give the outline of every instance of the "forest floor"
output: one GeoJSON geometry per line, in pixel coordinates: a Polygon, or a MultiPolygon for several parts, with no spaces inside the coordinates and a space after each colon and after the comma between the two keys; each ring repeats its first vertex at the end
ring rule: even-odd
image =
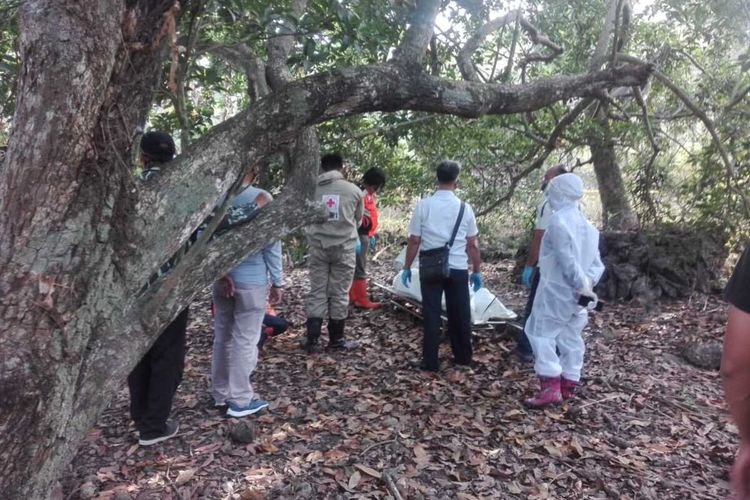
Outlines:
{"type": "MultiPolygon", "coordinates": [[[[288,274],[286,299],[279,312],[294,324],[288,333],[268,342],[252,380],[258,394],[270,402],[269,412],[240,420],[255,428],[255,439],[249,444],[237,443],[228,436],[238,422],[217,412],[208,393],[212,331],[207,293],[192,306],[188,336],[189,348],[184,378],[172,409],[182,428],[177,438],[146,448],[137,446],[137,436],[128,416],[128,390],[123,386],[81,447],[62,482],[65,498],[166,499],[170,498],[245,499],[389,498],[399,494],[403,499],[558,498],[614,498],[618,499],[727,498],[728,472],[738,440],[736,429],[728,420],[718,372],[694,368],[679,357],[687,342],[720,340],[727,314],[719,296],[694,296],[692,300],[660,302],[646,308],[628,304],[609,305],[603,313],[593,315],[585,332],[587,348],[583,391],[571,404],[543,411],[527,411],[520,402],[537,388],[531,365],[522,365],[511,352],[515,342],[508,332],[483,332],[476,345],[474,373],[452,369],[447,344],[441,350],[444,369],[438,375],[413,371],[407,361],[420,353],[421,325],[406,313],[389,306],[374,312],[356,310],[346,326],[350,336],[363,344],[356,353],[307,355],[296,345],[304,333],[304,295],[308,272],[301,267],[288,274]]],[[[510,281],[510,261],[484,266],[485,282],[509,308],[522,311],[526,290],[510,281]]],[[[374,272],[378,281],[390,283],[391,262],[382,262],[374,272]]]]}

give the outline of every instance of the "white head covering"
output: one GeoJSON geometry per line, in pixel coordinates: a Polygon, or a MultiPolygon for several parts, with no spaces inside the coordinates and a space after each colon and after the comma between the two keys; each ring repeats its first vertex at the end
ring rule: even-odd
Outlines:
{"type": "Polygon", "coordinates": [[[574,204],[582,198],[584,193],[583,184],[582,180],[576,174],[570,173],[555,176],[550,182],[545,194],[553,210],[557,211],[561,208],[567,205],[574,204]]]}

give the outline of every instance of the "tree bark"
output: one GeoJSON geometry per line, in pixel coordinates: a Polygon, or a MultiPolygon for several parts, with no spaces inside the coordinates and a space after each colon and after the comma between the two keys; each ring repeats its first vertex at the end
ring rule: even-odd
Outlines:
{"type": "MultiPolygon", "coordinates": [[[[0,442],[0,489],[6,498],[47,498],[50,487],[116,389],[163,328],[199,291],[249,253],[311,221],[317,215],[310,201],[318,164],[316,139],[312,126],[328,119],[364,112],[408,109],[476,116],[532,110],[569,97],[594,95],[603,88],[643,83],[650,68],[636,65],[585,75],[563,76],[519,86],[457,82],[426,75],[420,68],[432,21],[413,22],[398,60],[384,65],[346,68],[290,82],[279,72],[270,93],[233,118],[216,127],[165,168],[159,180],[142,186],[132,178],[131,154],[137,130],[143,126],[161,71],[164,55],[162,29],[174,14],[175,0],[104,0],[100,2],[70,2],[62,0],[29,0],[22,6],[20,48],[23,62],[17,107],[6,160],[0,175],[0,442]],[[212,241],[200,241],[170,273],[141,293],[148,276],[171,257],[252,162],[259,161],[291,147],[295,166],[284,193],[248,225],[212,241]]],[[[420,0],[419,14],[436,14],[436,0],[420,0]]]]}
{"type": "Polygon", "coordinates": [[[148,338],[120,351],[107,343],[115,331],[126,339],[139,328],[119,305],[131,292],[124,286],[119,266],[129,257],[118,252],[118,244],[128,238],[128,214],[134,210],[134,187],[130,151],[136,126],[144,122],[163,60],[158,47],[150,46],[160,28],[161,15],[172,2],[110,0],[88,4],[49,0],[27,1],[20,10],[20,48],[23,64],[18,93],[18,103],[9,145],[9,157],[0,175],[1,216],[0,221],[0,297],[0,441],[3,451],[0,463],[0,489],[6,498],[47,498],[49,487],[72,456],[78,442],[107,403],[122,378],[123,368],[107,378],[108,364],[130,366],[147,346],[148,338]],[[139,43],[147,48],[132,53],[126,44],[139,43]]]}
{"type": "Polygon", "coordinates": [[[1,171],[0,194],[2,201],[0,266],[3,270],[0,285],[0,352],[0,440],[3,450],[0,465],[0,490],[9,498],[47,498],[47,488],[74,452],[74,446],[102,405],[95,405],[85,410],[88,415],[80,415],[73,403],[80,388],[80,372],[88,343],[97,328],[97,309],[109,307],[102,301],[87,302],[92,285],[89,276],[102,276],[112,258],[111,249],[96,243],[110,227],[104,221],[111,218],[115,184],[108,182],[108,174],[98,169],[91,137],[97,134],[101,109],[107,98],[107,88],[115,66],[119,44],[110,34],[119,32],[124,6],[115,0],[86,4],[49,1],[28,1],[20,11],[21,36],[20,47],[24,65],[19,88],[18,106],[5,168],[1,171]]]}
{"type": "MultiPolygon", "coordinates": [[[[630,230],[639,228],[638,218],[627,195],[620,167],[618,163],[610,126],[606,111],[607,103],[602,99],[592,116],[592,131],[588,140],[598,184],[604,228],[610,230],[630,230]]],[[[616,52],[626,39],[628,24],[624,22],[620,28],[620,15],[630,10],[625,0],[610,0],[603,26],[594,51],[589,62],[589,71],[597,71],[605,64],[607,57],[616,52]],[[607,50],[612,45],[613,51],[607,50]]]]}
{"type": "Polygon", "coordinates": [[[593,120],[594,125],[588,138],[602,206],[603,227],[608,230],[633,230],[639,227],[638,217],[633,209],[627,194],[616,154],[609,121],[604,110],[605,104],[600,102],[600,107],[593,120]]]}

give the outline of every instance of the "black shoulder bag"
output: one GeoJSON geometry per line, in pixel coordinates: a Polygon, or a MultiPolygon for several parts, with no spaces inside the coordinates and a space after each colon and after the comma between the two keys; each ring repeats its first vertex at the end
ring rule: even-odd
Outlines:
{"type": "Polygon", "coordinates": [[[465,205],[462,201],[460,207],[457,219],[454,226],[450,240],[444,246],[419,252],[419,273],[420,281],[428,283],[433,283],[440,282],[444,279],[450,277],[449,258],[450,250],[453,244],[464,213],[465,205]]]}

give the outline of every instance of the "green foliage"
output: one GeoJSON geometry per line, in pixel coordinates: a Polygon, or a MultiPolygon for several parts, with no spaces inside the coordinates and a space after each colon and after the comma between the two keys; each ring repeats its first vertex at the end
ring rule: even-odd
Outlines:
{"type": "Polygon", "coordinates": [[[6,144],[10,131],[10,119],[15,109],[15,90],[20,63],[17,47],[18,28],[17,21],[17,13],[20,1],[6,1],[0,3],[0,145],[6,144]]]}
{"type": "MultiPolygon", "coordinates": [[[[608,107],[610,130],[629,193],[640,218],[647,226],[668,223],[701,224],[732,228],[737,238],[743,237],[750,211],[745,200],[750,176],[750,142],[747,138],[747,117],[750,112],[750,97],[742,91],[750,87],[750,5],[744,0],[655,0],[644,5],[635,1],[624,52],[652,62],[686,94],[715,124],[722,143],[736,165],[737,174],[730,182],[716,147],[705,128],[674,93],[656,81],[643,90],[658,152],[656,156],[637,101],[620,88],[608,107]]],[[[296,41],[288,61],[294,78],[355,65],[382,63],[393,55],[415,3],[411,0],[310,0],[303,15],[292,16],[290,0],[209,0],[186,3],[178,27],[180,94],[168,89],[169,61],[165,62],[163,81],[158,88],[149,126],[164,129],[192,143],[215,125],[253,103],[244,65],[251,55],[265,59],[268,41],[282,33],[292,32],[296,41]],[[230,58],[227,51],[241,45],[247,51],[230,58]],[[185,112],[176,112],[181,102],[185,112]]],[[[461,193],[480,212],[489,211],[482,221],[486,234],[525,231],[537,200],[540,171],[520,175],[544,151],[543,144],[559,120],[578,102],[559,102],[535,113],[470,120],[411,112],[377,113],[327,122],[318,127],[323,150],[338,150],[346,156],[354,181],[371,165],[384,168],[390,180],[380,197],[381,205],[402,209],[433,189],[433,165],[447,157],[462,162],[461,193]],[[513,191],[511,199],[497,205],[513,191]]],[[[472,59],[482,80],[515,84],[544,77],[586,71],[609,5],[605,0],[528,0],[517,4],[525,17],[539,32],[565,49],[553,61],[529,63],[522,72],[519,60],[533,53],[548,53],[520,30],[512,61],[510,48],[517,33],[513,23],[488,36],[472,59]]],[[[426,69],[445,78],[461,79],[455,56],[471,34],[486,22],[505,14],[515,5],[499,0],[457,0],[443,3],[426,69]]],[[[19,64],[17,49],[17,1],[0,2],[0,144],[7,139],[19,64]]],[[[565,130],[542,168],[562,161],[569,165],[586,164],[590,156],[587,139],[598,131],[587,111],[565,130]]],[[[265,173],[269,188],[283,182],[284,163],[274,159],[265,173]]],[[[579,171],[590,177],[587,167],[579,171]]]]}

